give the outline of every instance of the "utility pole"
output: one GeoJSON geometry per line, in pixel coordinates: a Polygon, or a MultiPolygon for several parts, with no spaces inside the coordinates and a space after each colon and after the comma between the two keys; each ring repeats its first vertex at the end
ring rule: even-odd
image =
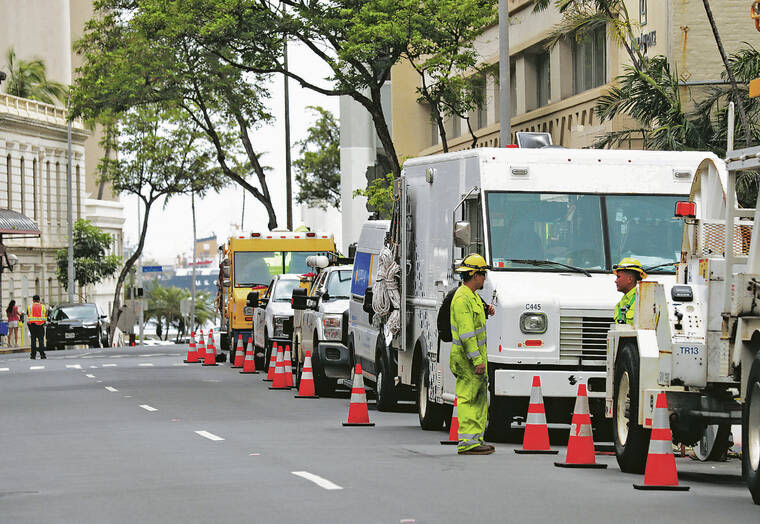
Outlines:
{"type": "MultiPolygon", "coordinates": [[[[285,111],[284,115],[285,121],[285,159],[286,181],[286,201],[287,223],[287,229],[293,231],[292,189],[291,170],[291,150],[290,127],[289,94],[289,77],[285,73],[284,78],[284,93],[285,111]]],[[[287,46],[287,36],[285,36],[283,47],[283,65],[286,72],[288,69],[287,46]]]]}
{"type": "Polygon", "coordinates": [[[71,120],[68,107],[70,102],[70,94],[67,106],[67,117],[68,122],[67,131],[67,149],[68,153],[67,164],[68,207],[67,213],[68,219],[68,268],[67,272],[68,284],[68,299],[69,303],[74,303],[74,289],[75,281],[74,277],[73,246],[73,195],[72,172],[72,120],[71,120]]]}
{"type": "Polygon", "coordinates": [[[190,332],[194,331],[195,319],[195,309],[196,287],[196,264],[197,260],[196,255],[196,218],[194,196],[194,190],[191,194],[191,201],[193,224],[193,237],[192,266],[191,298],[190,327],[190,332]]]}
{"type": "Polygon", "coordinates": [[[509,37],[509,8],[508,4],[509,0],[499,0],[498,6],[499,28],[499,81],[500,119],[500,146],[505,147],[511,143],[511,92],[509,37]]]}
{"type": "MultiPolygon", "coordinates": [[[[144,346],[144,320],[143,297],[140,292],[143,286],[142,277],[142,252],[137,261],[137,289],[135,290],[139,296],[136,297],[138,302],[139,315],[138,317],[140,346],[144,346]]],[[[141,211],[140,200],[138,197],[137,201],[138,207],[137,214],[138,222],[137,220],[138,228],[138,239],[141,232],[141,211]]]]}

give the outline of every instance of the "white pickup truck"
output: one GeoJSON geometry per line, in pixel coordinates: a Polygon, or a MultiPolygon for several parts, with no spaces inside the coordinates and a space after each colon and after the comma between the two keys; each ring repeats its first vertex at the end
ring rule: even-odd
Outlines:
{"type": "Polygon", "coordinates": [[[292,290],[300,286],[300,276],[293,274],[280,274],[273,278],[263,296],[258,296],[254,291],[252,303],[254,309],[253,322],[254,342],[255,348],[264,350],[265,356],[264,369],[268,369],[273,342],[280,344],[290,344],[290,337],[284,332],[284,325],[287,320],[292,320],[293,312],[291,305],[292,290]]]}

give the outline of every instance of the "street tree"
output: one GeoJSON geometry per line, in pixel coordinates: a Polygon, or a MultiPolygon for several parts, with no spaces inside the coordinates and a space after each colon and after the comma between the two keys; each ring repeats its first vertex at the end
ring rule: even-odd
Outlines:
{"type": "MultiPolygon", "coordinates": [[[[97,15],[87,23],[84,36],[76,45],[77,51],[83,55],[83,65],[79,68],[73,96],[73,114],[91,118],[113,111],[120,112],[147,104],[158,104],[182,109],[203,133],[212,150],[221,173],[253,195],[266,209],[269,229],[277,228],[277,220],[266,177],[267,167],[261,163],[262,152],[256,149],[251,135],[254,130],[271,122],[272,118],[265,104],[269,94],[266,76],[246,72],[223,61],[214,50],[200,44],[196,33],[211,25],[224,22],[225,10],[209,11],[196,7],[204,1],[190,3],[177,1],[145,0],[126,2],[119,0],[99,0],[95,5],[97,15]],[[247,174],[255,174],[258,187],[247,181],[247,174]]],[[[260,45],[267,37],[262,32],[257,41],[260,45]]]]}
{"type": "Polygon", "coordinates": [[[481,64],[473,43],[483,30],[497,21],[496,0],[427,0],[420,3],[422,25],[413,33],[404,56],[419,75],[420,84],[417,88],[418,101],[430,107],[431,119],[437,126],[444,152],[448,152],[448,138],[445,123],[446,117],[464,119],[471,137],[471,146],[475,147],[477,140],[470,118],[471,112],[480,109],[485,102],[485,85],[486,75],[490,68],[481,64]]]}
{"type": "Polygon", "coordinates": [[[293,162],[295,170],[295,178],[299,188],[296,198],[297,202],[319,207],[325,210],[328,206],[339,208],[341,199],[340,188],[340,177],[339,126],[333,114],[324,108],[317,106],[307,107],[318,115],[317,120],[307,129],[306,137],[297,143],[300,148],[300,157],[293,162]]]}
{"type": "Polygon", "coordinates": [[[25,60],[18,58],[12,45],[6,52],[6,64],[8,72],[5,89],[7,94],[46,103],[53,104],[57,101],[65,103],[68,90],[65,85],[47,78],[46,65],[41,59],[25,60]]]}
{"type": "Polygon", "coordinates": [[[160,200],[166,200],[173,196],[192,192],[202,194],[207,191],[220,189],[226,180],[219,169],[214,169],[211,163],[212,153],[204,145],[203,134],[184,112],[177,110],[168,110],[158,106],[145,105],[129,110],[121,116],[118,126],[119,132],[110,147],[117,154],[101,159],[101,175],[118,193],[135,195],[141,203],[143,211],[140,221],[140,236],[135,251],[126,261],[118,276],[113,303],[111,328],[109,338],[111,343],[119,315],[121,289],[125,279],[142,252],[153,206],[160,200]]]}
{"type": "MultiPolygon", "coordinates": [[[[113,276],[118,271],[122,258],[116,255],[108,254],[113,240],[111,235],[102,231],[88,220],[79,218],[73,225],[73,256],[75,281],[79,288],[80,298],[82,300],[85,286],[98,283],[105,279],[113,276]]],[[[69,288],[68,275],[68,248],[63,248],[56,251],[57,275],[58,280],[64,289],[69,288]]]]}

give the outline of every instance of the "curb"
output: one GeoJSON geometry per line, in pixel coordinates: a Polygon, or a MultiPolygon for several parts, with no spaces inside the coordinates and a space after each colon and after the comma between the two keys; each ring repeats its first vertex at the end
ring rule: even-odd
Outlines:
{"type": "Polygon", "coordinates": [[[28,347],[24,347],[20,348],[6,348],[0,349],[0,354],[24,353],[30,353],[31,349],[28,347]]]}

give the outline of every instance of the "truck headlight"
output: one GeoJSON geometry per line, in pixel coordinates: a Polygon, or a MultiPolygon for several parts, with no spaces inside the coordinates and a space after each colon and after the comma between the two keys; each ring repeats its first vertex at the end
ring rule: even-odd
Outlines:
{"type": "Polygon", "coordinates": [[[322,320],[324,337],[325,340],[341,340],[342,336],[342,317],[339,315],[325,315],[322,320]]]}
{"type": "Polygon", "coordinates": [[[541,334],[546,332],[548,323],[547,317],[544,313],[530,312],[531,313],[526,312],[521,315],[519,323],[522,332],[528,334],[541,334]]]}
{"type": "Polygon", "coordinates": [[[281,338],[285,336],[284,329],[284,322],[290,317],[284,316],[275,316],[273,320],[274,334],[273,336],[277,338],[281,338]]]}

